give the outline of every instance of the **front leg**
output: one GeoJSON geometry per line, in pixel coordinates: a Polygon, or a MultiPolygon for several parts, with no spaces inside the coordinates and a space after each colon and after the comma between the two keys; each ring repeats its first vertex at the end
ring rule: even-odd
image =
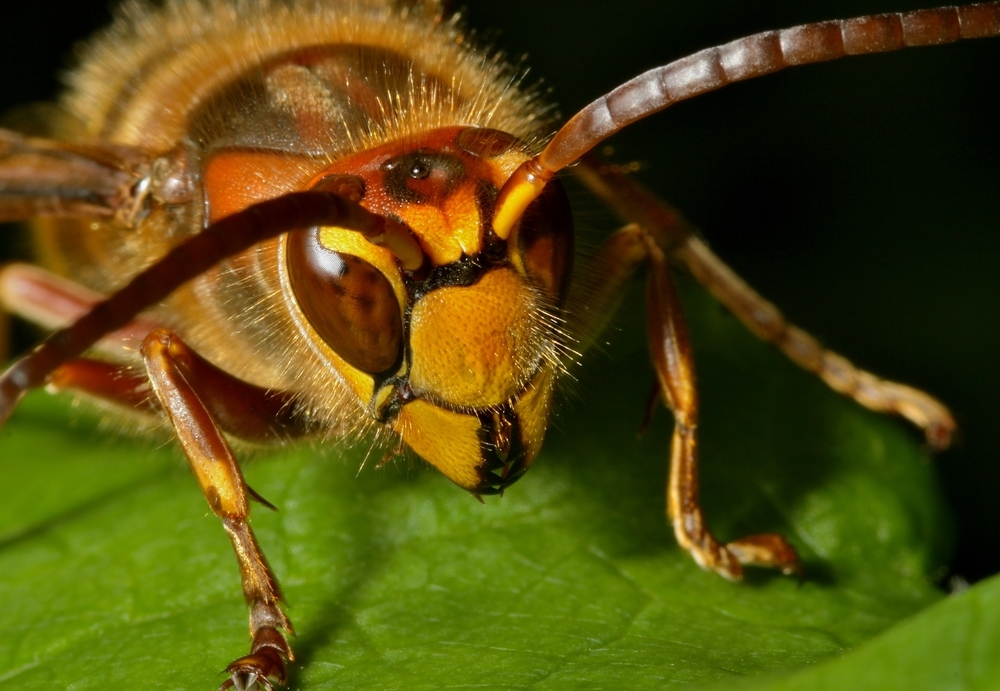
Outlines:
{"type": "Polygon", "coordinates": [[[249,525],[249,498],[252,494],[245,482],[238,464],[220,429],[200,398],[196,380],[184,365],[193,355],[176,335],[158,328],[143,340],[142,352],[151,386],[159,403],[177,433],[178,439],[211,509],[221,519],[233,545],[239,566],[245,598],[250,607],[250,633],[252,640],[250,654],[231,663],[226,670],[230,677],[219,688],[246,691],[258,685],[271,689],[272,683],[283,684],[286,678],[285,662],[294,658],[284,634],[294,635],[293,627],[280,607],[281,595],[277,581],[260,548],[249,525]]]}
{"type": "MultiPolygon", "coordinates": [[[[257,685],[268,687],[285,682],[285,661],[294,658],[283,633],[293,634],[292,626],[280,608],[281,597],[277,582],[249,526],[249,497],[270,506],[247,485],[222,431],[248,441],[273,443],[308,435],[315,431],[298,409],[294,394],[255,387],[222,371],[190,350],[177,336],[142,318],[104,340],[102,350],[116,354],[128,351],[130,342],[140,341],[146,369],[145,376],[126,366],[90,359],[74,359],[63,363],[46,381],[52,390],[70,389],[143,414],[167,415],[213,512],[221,518],[237,555],[245,597],[250,607],[251,653],[228,666],[229,679],[221,686],[245,691],[257,685]]],[[[61,326],[93,308],[101,297],[33,266],[13,265],[0,272],[0,301],[12,311],[47,326],[61,326]]]]}

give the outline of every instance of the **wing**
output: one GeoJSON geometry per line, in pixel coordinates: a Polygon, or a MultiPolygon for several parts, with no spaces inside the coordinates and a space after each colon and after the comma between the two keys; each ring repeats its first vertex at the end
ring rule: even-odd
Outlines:
{"type": "Polygon", "coordinates": [[[0,222],[24,220],[41,216],[64,216],[110,217],[123,212],[127,213],[140,202],[144,192],[142,182],[147,179],[154,157],[142,149],[105,143],[79,144],[29,137],[0,128],[0,222]]]}

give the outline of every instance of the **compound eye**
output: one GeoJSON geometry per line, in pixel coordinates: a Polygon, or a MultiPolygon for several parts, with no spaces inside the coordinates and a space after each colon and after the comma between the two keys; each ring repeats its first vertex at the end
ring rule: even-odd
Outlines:
{"type": "Polygon", "coordinates": [[[309,230],[290,233],[288,237],[288,266],[291,285],[299,306],[315,331],[343,359],[360,370],[373,374],[384,373],[397,366],[401,358],[402,338],[402,320],[398,301],[388,279],[370,263],[355,256],[333,251],[322,245],[318,227],[309,230]]]}
{"type": "Polygon", "coordinates": [[[529,278],[555,298],[558,304],[562,304],[569,286],[574,250],[574,238],[572,213],[564,188],[555,180],[548,183],[541,194],[524,212],[518,233],[518,246],[529,278]]]}

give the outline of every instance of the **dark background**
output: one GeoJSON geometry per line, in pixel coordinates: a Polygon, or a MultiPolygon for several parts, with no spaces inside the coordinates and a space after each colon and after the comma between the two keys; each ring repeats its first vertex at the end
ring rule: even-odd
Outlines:
{"type": "MultiPolygon", "coordinates": [[[[952,571],[974,581],[1000,569],[1000,363],[1000,42],[994,39],[804,67],[726,89],[677,106],[614,138],[616,160],[642,162],[641,179],[678,206],[701,227],[716,252],[791,318],[860,365],[880,374],[924,387],[952,406],[964,430],[956,448],[938,457],[941,475],[959,522],[959,545],[952,571]]],[[[722,1],[468,0],[466,19],[484,41],[505,49],[511,56],[529,55],[530,83],[542,77],[565,116],[641,71],[701,49],[754,32],[812,21],[927,6],[907,0],[722,1]]],[[[23,3],[0,24],[0,112],[18,104],[51,99],[58,90],[57,74],[71,64],[74,44],[108,21],[107,0],[23,3]]],[[[0,235],[3,256],[22,254],[24,240],[7,231],[0,235]]]]}

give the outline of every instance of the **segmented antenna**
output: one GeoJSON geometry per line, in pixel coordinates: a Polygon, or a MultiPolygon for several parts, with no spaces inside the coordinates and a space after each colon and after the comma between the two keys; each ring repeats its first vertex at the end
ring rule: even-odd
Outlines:
{"type": "Polygon", "coordinates": [[[591,103],[575,115],[560,129],[542,152],[519,167],[501,189],[494,211],[494,233],[505,240],[526,208],[538,195],[555,173],[574,162],[607,138],[633,123],[679,102],[723,87],[729,84],[773,73],[788,67],[837,59],[845,56],[894,51],[902,48],[945,44],[964,39],[1000,36],[1000,1],[957,7],[945,7],[904,13],[884,14],[802,25],[784,30],[759,33],[702,51],[641,74],[591,103]]]}

